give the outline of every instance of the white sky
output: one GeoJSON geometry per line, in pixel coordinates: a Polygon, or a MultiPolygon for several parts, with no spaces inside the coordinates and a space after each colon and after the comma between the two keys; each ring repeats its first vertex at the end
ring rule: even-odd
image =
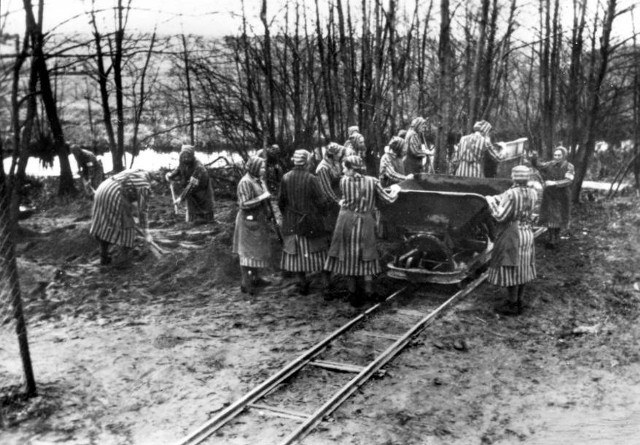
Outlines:
{"type": "MultiPolygon", "coordinates": [[[[172,35],[184,33],[212,36],[234,34],[240,30],[241,0],[133,0],[131,13],[127,29],[131,32],[151,32],[157,25],[159,33],[172,35]]],[[[45,0],[44,31],[89,33],[90,29],[86,13],[91,7],[91,0],[45,0]]],[[[0,9],[2,16],[3,33],[24,33],[24,16],[22,0],[0,0],[0,9]]],[[[538,27],[537,0],[519,0],[520,11],[519,20],[522,32],[526,33],[538,27]]],[[[631,13],[616,18],[614,25],[614,36],[625,37],[632,35],[632,26],[631,13]]],[[[262,0],[245,0],[246,9],[250,24],[258,27],[256,31],[260,33],[262,28],[258,17],[262,0]]],[[[101,15],[106,29],[113,29],[113,13],[110,9],[116,4],[116,0],[94,0],[98,9],[103,8],[109,10],[101,15]]],[[[283,6],[288,0],[268,0],[268,20],[284,18],[283,6]]],[[[560,0],[562,7],[562,18],[564,29],[569,30],[571,26],[573,0],[560,0]]],[[[452,9],[457,5],[461,8],[468,1],[479,6],[480,0],[452,0],[452,9]]],[[[416,0],[399,0],[400,7],[412,11],[416,0]]],[[[634,0],[619,0],[618,10],[626,8],[638,2],[634,0]]],[[[350,2],[354,11],[360,12],[360,0],[344,0],[344,5],[350,2]]],[[[299,0],[309,8],[309,13],[314,14],[314,0],[299,0]]],[[[589,0],[591,17],[598,1],[606,4],[606,0],[589,0]]],[[[438,0],[433,0],[434,6],[433,16],[437,18],[438,0]]],[[[419,0],[422,6],[422,10],[426,11],[429,0],[419,0]]],[[[635,12],[637,22],[640,23],[640,10],[635,12]]],[[[328,0],[321,0],[321,5],[325,5],[328,0]]],[[[289,4],[293,6],[295,0],[290,0],[289,4]]],[[[37,4],[38,0],[32,0],[32,4],[37,4]]]]}

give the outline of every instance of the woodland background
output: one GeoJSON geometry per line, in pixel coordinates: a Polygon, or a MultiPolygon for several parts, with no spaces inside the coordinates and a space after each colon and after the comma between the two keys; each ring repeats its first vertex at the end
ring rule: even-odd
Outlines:
{"type": "Polygon", "coordinates": [[[23,34],[1,33],[0,84],[0,127],[3,155],[14,158],[7,176],[7,191],[15,196],[24,184],[27,159],[34,155],[46,163],[60,157],[59,194],[74,193],[73,176],[68,159],[68,143],[78,143],[99,153],[111,151],[115,171],[123,169],[125,151],[135,156],[141,149],[172,150],[187,141],[206,151],[230,149],[246,157],[248,150],[275,143],[284,148],[284,157],[295,148],[317,146],[319,134],[338,143],[346,139],[346,127],[358,124],[369,145],[380,152],[390,137],[419,115],[431,122],[430,141],[436,145],[436,169],[443,173],[454,145],[478,118],[493,123],[496,141],[527,137],[531,148],[550,158],[550,150],[559,143],[569,147],[577,172],[573,196],[576,201],[598,140],[605,140],[623,156],[623,168],[640,178],[636,143],[640,129],[640,53],[635,25],[633,1],[485,0],[454,2],[446,0],[315,0],[238,2],[241,27],[234,35],[211,37],[187,34],[165,35],[156,28],[150,33],[129,30],[129,15],[136,7],[136,0],[115,0],[106,8],[87,1],[85,11],[69,12],[70,19],[90,22],[92,34],[43,32],[46,9],[43,1],[22,0],[23,10],[3,13],[1,22],[25,21],[23,34]],[[617,30],[617,21],[631,17],[632,30],[617,30]],[[259,7],[259,22],[249,20],[248,9],[259,7]]]}

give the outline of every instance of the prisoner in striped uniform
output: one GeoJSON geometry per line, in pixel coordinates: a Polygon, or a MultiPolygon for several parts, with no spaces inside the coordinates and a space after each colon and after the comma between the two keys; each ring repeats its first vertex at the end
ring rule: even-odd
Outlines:
{"type": "Polygon", "coordinates": [[[516,315],[522,313],[522,300],[525,284],[536,278],[534,238],[532,228],[532,221],[536,200],[536,191],[527,185],[532,171],[527,166],[517,166],[512,169],[512,178],[515,182],[514,186],[502,194],[486,197],[491,212],[496,221],[501,224],[501,232],[495,244],[489,269],[488,281],[497,286],[508,287],[508,299],[505,305],[497,309],[505,315],[516,315]]]}
{"type": "Polygon", "coordinates": [[[348,135],[348,139],[344,142],[345,154],[346,156],[350,156],[355,155],[359,156],[364,159],[366,152],[366,148],[364,136],[360,132],[358,126],[351,126],[347,128],[348,135]]]}
{"type": "Polygon", "coordinates": [[[305,150],[296,150],[292,158],[294,168],[283,176],[278,197],[278,204],[283,216],[282,230],[283,238],[283,249],[281,267],[284,271],[295,272],[298,278],[298,292],[303,295],[307,295],[309,291],[309,282],[306,273],[322,272],[328,247],[327,233],[324,228],[322,216],[329,202],[322,194],[319,183],[318,178],[307,170],[307,166],[312,154],[305,150]]]}
{"type": "Polygon", "coordinates": [[[112,261],[108,251],[111,243],[128,249],[133,247],[137,232],[136,224],[133,217],[136,210],[139,221],[139,225],[147,241],[151,242],[151,237],[148,232],[148,201],[151,193],[150,176],[148,172],[138,169],[122,171],[107,179],[100,184],[95,194],[92,211],[92,220],[90,230],[90,234],[94,236],[99,240],[101,249],[101,265],[107,265],[112,261]]]}
{"type": "Polygon", "coordinates": [[[239,256],[242,280],[241,285],[241,291],[254,295],[257,286],[270,284],[269,282],[259,277],[259,270],[267,267],[270,259],[270,245],[269,214],[266,201],[271,196],[264,183],[264,178],[266,171],[266,161],[262,158],[253,155],[247,162],[246,166],[247,172],[241,179],[237,187],[237,193],[239,210],[236,218],[232,252],[239,256]]]}
{"type": "Polygon", "coordinates": [[[539,170],[544,180],[544,187],[540,212],[540,223],[549,228],[549,237],[547,245],[551,248],[556,247],[560,237],[560,230],[568,227],[570,222],[571,202],[571,185],[574,179],[574,165],[567,161],[567,148],[560,146],[553,151],[553,160],[548,162],[538,162],[535,156],[532,160],[532,165],[539,170]]]}
{"type": "Polygon", "coordinates": [[[482,120],[475,123],[473,129],[474,133],[462,137],[459,144],[458,149],[454,156],[453,163],[456,167],[454,175],[468,177],[485,177],[484,172],[484,157],[486,152],[497,161],[501,159],[501,155],[494,147],[489,137],[492,126],[486,121],[482,120]]]}
{"type": "Polygon", "coordinates": [[[433,153],[427,149],[424,134],[427,129],[427,120],[421,117],[415,117],[411,123],[404,140],[405,156],[403,161],[406,174],[412,174],[421,173],[424,169],[423,164],[426,164],[426,172],[433,173],[430,167],[429,156],[433,153]]]}
{"type": "Polygon", "coordinates": [[[178,205],[184,199],[187,204],[186,221],[196,223],[205,223],[214,221],[214,197],[212,184],[207,169],[195,157],[195,150],[193,146],[189,145],[182,145],[179,157],[179,166],[173,171],[168,173],[165,177],[167,181],[178,181],[183,188],[181,195],[176,201],[178,205]]]}
{"type": "Polygon", "coordinates": [[[413,179],[414,175],[410,173],[406,176],[404,164],[402,158],[402,154],[404,147],[404,140],[399,137],[395,136],[390,139],[388,146],[385,148],[385,152],[380,161],[379,176],[380,182],[383,187],[387,187],[393,184],[396,184],[407,179],[413,179]]]}
{"type": "Polygon", "coordinates": [[[328,233],[332,233],[338,216],[340,196],[340,181],[342,170],[342,162],[345,152],[344,147],[336,143],[332,142],[326,148],[322,160],[318,165],[316,169],[316,175],[318,178],[321,191],[325,201],[329,201],[328,209],[323,218],[324,228],[328,233]]]}
{"type": "Polygon", "coordinates": [[[363,303],[362,297],[357,292],[356,277],[364,277],[364,290],[366,297],[372,298],[373,294],[372,282],[373,276],[381,272],[378,253],[376,246],[374,213],[376,202],[376,198],[387,203],[393,202],[397,199],[399,186],[395,185],[390,193],[385,191],[377,178],[364,175],[364,167],[362,159],[357,156],[347,156],[344,160],[344,176],[340,183],[342,195],[341,208],[333,235],[325,267],[330,272],[348,277],[349,301],[354,305],[359,305],[363,303]]]}

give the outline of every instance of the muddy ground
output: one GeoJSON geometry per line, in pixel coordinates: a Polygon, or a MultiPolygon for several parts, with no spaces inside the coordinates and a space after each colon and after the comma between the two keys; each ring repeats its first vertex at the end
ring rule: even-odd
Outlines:
{"type": "MultiPolygon", "coordinates": [[[[271,272],[275,285],[252,297],[239,293],[237,260],[229,253],[236,207],[230,198],[218,201],[217,224],[191,227],[173,214],[165,184],[156,183],[151,217],[153,233],[169,253],[157,260],[141,243],[128,262],[119,257],[113,267],[99,267],[97,243],[88,235],[91,202],[54,200],[46,187],[37,203],[41,211],[23,222],[17,249],[33,364],[39,396],[26,401],[14,395],[21,369],[13,332],[7,327],[0,328],[0,390],[2,394],[0,444],[160,444],[176,442],[361,311],[342,300],[324,301],[316,283],[310,296],[297,296],[291,281],[271,272]]],[[[538,279],[528,287],[526,314],[513,318],[498,317],[492,309],[503,292],[487,284],[433,324],[385,368],[387,374],[366,384],[302,443],[309,444],[640,444],[640,203],[634,194],[610,202],[597,198],[575,209],[573,225],[558,250],[549,250],[537,242],[538,279]]],[[[212,443],[230,444],[257,443],[249,433],[262,432],[261,444],[285,436],[286,419],[270,429],[259,419],[258,423],[244,422],[230,432],[214,436],[212,443]]],[[[414,289],[402,301],[440,303],[445,297],[425,288],[414,289]]],[[[305,387],[309,400],[332,380],[328,376],[305,387]]]]}

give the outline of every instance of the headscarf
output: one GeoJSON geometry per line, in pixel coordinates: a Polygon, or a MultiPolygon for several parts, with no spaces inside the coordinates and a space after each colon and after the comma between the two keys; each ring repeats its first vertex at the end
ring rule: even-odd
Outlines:
{"type": "Polygon", "coordinates": [[[359,127],[357,126],[352,126],[348,127],[348,135],[350,136],[354,133],[359,132],[359,127]]]}
{"type": "Polygon", "coordinates": [[[265,165],[265,160],[262,158],[257,156],[253,156],[246,162],[246,168],[248,173],[255,178],[260,178],[260,172],[261,168],[265,165]]]}
{"type": "Polygon", "coordinates": [[[559,151],[561,152],[563,157],[562,161],[566,160],[568,154],[568,150],[564,147],[562,146],[557,146],[559,147],[554,148],[553,153],[557,152],[555,151],[559,151]]]}
{"type": "Polygon", "coordinates": [[[180,163],[193,163],[195,160],[195,147],[191,145],[186,145],[186,144],[181,146],[181,148],[179,156],[180,163]]]}
{"type": "Polygon", "coordinates": [[[417,117],[412,120],[412,121],[410,125],[410,128],[414,130],[416,132],[420,132],[422,128],[426,123],[426,119],[422,117],[417,117]]]}
{"type": "Polygon", "coordinates": [[[344,156],[345,150],[344,146],[341,145],[334,142],[331,142],[326,148],[325,152],[325,156],[331,156],[333,160],[338,160],[344,156]]]}
{"type": "Polygon", "coordinates": [[[473,127],[473,130],[479,132],[484,136],[486,137],[491,129],[492,127],[490,123],[484,120],[480,120],[475,123],[473,127]]]}
{"type": "Polygon", "coordinates": [[[362,173],[364,170],[364,164],[361,157],[357,155],[352,155],[345,157],[343,160],[344,163],[349,163],[352,169],[356,170],[357,172],[362,173]]]}
{"type": "Polygon", "coordinates": [[[531,174],[530,168],[524,165],[518,165],[513,167],[511,171],[511,177],[515,182],[520,183],[525,183],[525,184],[529,181],[531,174]]]}
{"type": "Polygon", "coordinates": [[[308,162],[309,159],[311,155],[311,153],[306,150],[302,149],[297,149],[294,153],[291,159],[295,167],[296,166],[305,166],[308,162]]]}
{"type": "Polygon", "coordinates": [[[401,139],[403,138],[397,136],[393,136],[389,142],[388,146],[389,146],[390,150],[398,156],[401,156],[404,146],[404,139],[401,139]]]}

